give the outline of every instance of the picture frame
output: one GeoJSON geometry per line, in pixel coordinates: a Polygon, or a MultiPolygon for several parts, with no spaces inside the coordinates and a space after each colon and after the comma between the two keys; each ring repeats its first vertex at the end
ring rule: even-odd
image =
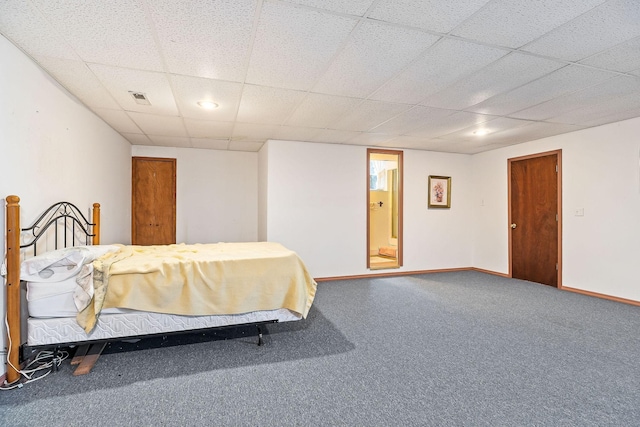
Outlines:
{"type": "Polygon", "coordinates": [[[430,175],[428,178],[428,208],[451,208],[451,177],[443,176],[436,176],[430,175]]]}

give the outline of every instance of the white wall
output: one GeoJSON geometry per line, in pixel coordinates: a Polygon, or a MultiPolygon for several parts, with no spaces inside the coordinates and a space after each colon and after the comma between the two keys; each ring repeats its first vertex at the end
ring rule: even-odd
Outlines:
{"type": "Polygon", "coordinates": [[[366,171],[366,150],[361,147],[281,141],[269,141],[261,150],[267,150],[268,166],[267,232],[266,240],[278,242],[297,252],[305,262],[312,276],[319,277],[361,274],[366,261],[366,189],[364,180],[366,171]]]}
{"type": "MultiPolygon", "coordinates": [[[[327,277],[370,274],[366,267],[367,254],[366,237],[366,216],[367,166],[366,147],[344,145],[281,141],[270,141],[262,150],[267,150],[268,162],[267,239],[281,243],[300,254],[313,277],[327,277]]],[[[472,261],[471,206],[471,157],[463,155],[404,150],[404,265],[399,271],[412,271],[470,266],[472,261]],[[427,188],[429,175],[452,176],[452,209],[427,209],[427,188]]]]}
{"type": "Polygon", "coordinates": [[[562,148],[563,178],[562,182],[563,222],[563,286],[634,300],[640,302],[640,281],[636,267],[640,258],[640,144],[640,118],[625,121],[495,150],[473,156],[474,183],[473,202],[475,215],[474,226],[473,266],[504,273],[508,272],[508,228],[507,159],[562,148]],[[584,216],[575,216],[575,210],[584,208],[584,216]]]}
{"type": "Polygon", "coordinates": [[[471,156],[467,155],[411,150],[405,150],[404,159],[405,168],[404,185],[404,257],[405,269],[409,271],[468,267],[472,266],[472,189],[471,156]],[[428,209],[428,175],[451,176],[451,209],[428,209]]]}
{"type": "Polygon", "coordinates": [[[258,241],[267,241],[267,211],[268,189],[268,149],[265,147],[269,144],[268,140],[258,154],[258,241]]]}
{"type": "Polygon", "coordinates": [[[177,158],[177,198],[176,217],[177,225],[176,234],[177,242],[188,243],[208,243],[224,241],[256,241],[258,237],[258,154],[254,152],[245,152],[142,146],[132,146],[131,156],[177,158]]]}
{"type": "MultiPolygon", "coordinates": [[[[75,203],[86,215],[94,202],[100,202],[102,209],[102,243],[128,242],[130,234],[130,144],[61,87],[9,41],[0,35],[0,144],[0,195],[2,206],[0,239],[5,242],[4,209],[6,196],[14,194],[21,198],[21,226],[27,226],[48,206],[62,200],[75,203]]],[[[0,336],[1,349],[5,348],[5,333],[2,325],[0,336]]],[[[5,294],[0,292],[3,319],[5,310],[5,294]]],[[[0,373],[4,372],[5,353],[2,352],[0,373]]],[[[3,261],[5,249],[4,243],[0,247],[3,261]]]]}

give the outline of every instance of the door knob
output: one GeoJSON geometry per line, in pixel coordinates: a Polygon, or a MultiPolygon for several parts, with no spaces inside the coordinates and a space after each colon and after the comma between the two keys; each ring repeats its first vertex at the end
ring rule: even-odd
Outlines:
{"type": "Polygon", "coordinates": [[[514,229],[518,226],[517,225],[516,223],[512,223],[511,226],[512,229],[514,229]]]}

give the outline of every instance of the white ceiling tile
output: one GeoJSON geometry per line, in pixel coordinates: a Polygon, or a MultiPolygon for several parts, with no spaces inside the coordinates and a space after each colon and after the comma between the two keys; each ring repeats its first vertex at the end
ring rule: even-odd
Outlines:
{"type": "Polygon", "coordinates": [[[244,87],[237,118],[238,122],[268,124],[281,124],[291,115],[297,105],[301,102],[305,95],[305,92],[251,85],[245,85],[244,87]]]}
{"type": "Polygon", "coordinates": [[[89,67],[120,106],[126,110],[156,114],[178,115],[173,93],[166,75],[162,73],[125,69],[93,64],[89,67]],[[151,105],[140,105],[135,102],[129,91],[145,93],[151,105]]]}
{"type": "Polygon", "coordinates": [[[440,148],[444,151],[455,153],[472,154],[496,149],[521,143],[531,140],[522,130],[524,128],[518,128],[499,133],[504,136],[492,139],[457,141],[451,140],[449,145],[442,145],[440,148]]]}
{"type": "Polygon", "coordinates": [[[372,99],[382,100],[391,102],[418,103],[430,95],[444,89],[459,79],[479,70],[498,59],[506,55],[508,51],[484,46],[453,39],[442,39],[428,50],[422,57],[371,95],[372,99]]]}
{"type": "Polygon", "coordinates": [[[524,50],[542,55],[560,58],[570,61],[578,61],[640,35],[640,3],[636,0],[611,0],[580,16],[566,24],[525,46],[524,50]]]}
{"type": "Polygon", "coordinates": [[[474,125],[478,125],[497,118],[494,116],[490,116],[472,113],[462,112],[457,112],[453,114],[442,118],[434,123],[429,123],[407,133],[408,136],[411,136],[423,138],[432,138],[451,133],[474,125]]]}
{"type": "Polygon", "coordinates": [[[31,0],[49,21],[57,23],[57,29],[80,57],[87,62],[107,64],[144,70],[163,71],[162,63],[142,1],[122,0],[66,0],[62,3],[48,0],[31,0]]]}
{"type": "Polygon", "coordinates": [[[232,151],[239,151],[256,152],[260,150],[264,144],[264,141],[243,141],[245,140],[239,141],[231,140],[228,149],[232,151]]]}
{"type": "Polygon", "coordinates": [[[204,149],[227,150],[229,146],[229,139],[221,139],[199,138],[191,138],[191,146],[194,148],[204,149]]]}
{"type": "Polygon", "coordinates": [[[559,97],[513,113],[508,114],[510,117],[527,119],[532,120],[547,120],[553,117],[561,115],[573,109],[579,108],[580,105],[574,105],[570,99],[576,95],[569,94],[564,96],[559,97]]]}
{"type": "Polygon", "coordinates": [[[374,0],[351,0],[347,1],[341,0],[286,0],[287,2],[331,11],[341,13],[359,16],[363,16],[368,9],[374,2],[374,0]]]}
{"type": "Polygon", "coordinates": [[[586,120],[580,124],[582,126],[588,127],[599,126],[605,124],[621,121],[634,118],[640,117],[640,108],[633,110],[619,111],[609,115],[591,120],[586,120]]]}
{"type": "Polygon", "coordinates": [[[277,131],[273,139],[285,140],[304,141],[309,141],[313,138],[320,133],[321,130],[316,128],[300,127],[284,126],[280,126],[277,131]]]}
{"type": "Polygon", "coordinates": [[[171,147],[192,148],[190,138],[184,137],[171,136],[167,136],[149,135],[149,139],[150,138],[154,145],[161,146],[171,147]]]}
{"type": "Polygon", "coordinates": [[[442,33],[448,33],[454,28],[485,5],[490,0],[443,1],[439,0],[382,0],[376,4],[374,9],[368,16],[375,19],[419,28],[442,33]]]}
{"type": "Polygon", "coordinates": [[[302,102],[287,121],[286,124],[292,126],[298,126],[322,128],[326,127],[333,123],[348,113],[363,101],[360,99],[313,93],[308,93],[302,102]]]}
{"type": "Polygon", "coordinates": [[[501,117],[490,121],[465,128],[451,133],[440,136],[441,139],[448,140],[456,140],[460,141],[467,140],[474,140],[483,141],[490,140],[505,131],[526,126],[532,123],[530,121],[515,119],[501,117]],[[488,132],[484,135],[478,135],[479,130],[480,131],[488,132]]]}
{"type": "Polygon", "coordinates": [[[517,48],[526,44],[559,26],[592,9],[606,0],[535,0],[493,0],[475,15],[453,30],[451,34],[492,44],[517,48]]]}
{"type": "Polygon", "coordinates": [[[371,22],[361,22],[352,35],[347,44],[314,87],[313,91],[338,95],[360,97],[366,97],[385,82],[411,63],[426,49],[437,41],[437,37],[419,31],[371,22]]]}
{"type": "Polygon", "coordinates": [[[423,127],[429,123],[436,123],[441,119],[454,113],[454,111],[420,106],[416,106],[392,119],[372,129],[372,131],[376,132],[396,134],[404,134],[419,127],[423,127]]]}
{"type": "Polygon", "coordinates": [[[136,133],[122,133],[122,136],[128,140],[132,145],[154,145],[151,141],[147,136],[147,135],[136,133]]]}
{"type": "Polygon", "coordinates": [[[313,138],[309,141],[315,142],[328,143],[337,143],[335,144],[343,143],[348,140],[356,136],[361,132],[348,131],[329,129],[323,129],[313,138]]]}
{"type": "Polygon", "coordinates": [[[232,122],[222,122],[210,120],[201,120],[185,118],[184,122],[188,135],[193,138],[200,138],[223,139],[231,137],[234,123],[232,122]]]}
{"type": "Polygon", "coordinates": [[[617,96],[580,108],[572,110],[561,115],[555,116],[549,120],[556,122],[580,125],[580,124],[592,122],[601,118],[619,114],[623,114],[628,111],[634,111],[640,109],[640,92],[636,92],[623,96],[617,96]]]}
{"type": "Polygon", "coordinates": [[[493,134],[487,135],[483,139],[488,144],[512,145],[514,144],[536,139],[539,139],[563,133],[575,131],[582,128],[577,126],[563,124],[542,122],[529,122],[529,124],[522,126],[509,129],[493,134]]]}
{"type": "Polygon", "coordinates": [[[491,97],[507,91],[540,77],[563,66],[561,63],[532,56],[513,52],[476,73],[457,82],[448,88],[427,98],[422,104],[435,107],[457,109],[463,109],[481,102],[491,97]]]}
{"type": "Polygon", "coordinates": [[[367,132],[363,132],[345,141],[345,144],[352,145],[361,145],[372,146],[379,145],[393,138],[393,135],[380,133],[367,132]]]}
{"type": "Polygon", "coordinates": [[[194,0],[188,1],[154,0],[147,3],[156,28],[166,64],[169,72],[186,75],[235,81],[244,81],[252,33],[252,26],[257,5],[257,0],[194,0]]]}
{"type": "Polygon", "coordinates": [[[356,19],[324,13],[281,3],[264,2],[253,47],[246,81],[255,84],[293,89],[308,90],[320,76],[357,23],[356,19]]]}
{"type": "Polygon", "coordinates": [[[466,146],[463,146],[462,143],[456,143],[455,141],[447,140],[431,139],[433,140],[429,140],[428,146],[428,150],[430,151],[465,154],[468,154],[467,150],[470,149],[466,146]]]}
{"type": "Polygon", "coordinates": [[[410,108],[408,105],[400,104],[387,103],[379,101],[374,101],[366,100],[348,114],[346,114],[344,118],[329,126],[331,129],[358,131],[366,131],[371,129],[402,113],[410,108]]]}
{"type": "Polygon", "coordinates": [[[96,108],[119,109],[120,107],[110,94],[86,65],[86,64],[80,61],[46,57],[36,57],[37,62],[51,74],[57,81],[86,105],[92,108],[96,108]]]}
{"type": "Polygon", "coordinates": [[[597,105],[612,98],[624,96],[640,90],[640,79],[626,76],[620,76],[582,90],[544,102],[533,107],[529,108],[510,114],[511,117],[535,120],[549,120],[573,110],[587,106],[591,104],[597,105]]]}
{"type": "Polygon", "coordinates": [[[480,143],[476,141],[464,141],[460,142],[452,142],[447,146],[442,148],[450,153],[469,154],[469,155],[491,150],[503,147],[505,145],[495,144],[488,144],[480,143]]]}
{"type": "Polygon", "coordinates": [[[128,112],[129,116],[145,134],[149,135],[177,137],[187,137],[182,118],[178,117],[167,116],[148,114],[136,112],[128,112]]]}
{"type": "Polygon", "coordinates": [[[498,115],[504,115],[527,108],[554,98],[560,96],[595,85],[613,77],[614,74],[600,70],[577,66],[566,66],[532,82],[508,92],[500,94],[467,109],[479,113],[498,115]]]}
{"type": "Polygon", "coordinates": [[[122,110],[115,110],[98,108],[93,111],[115,130],[122,134],[129,133],[137,133],[141,134],[142,130],[133,122],[126,112],[122,110]]]}
{"type": "Polygon", "coordinates": [[[185,117],[221,121],[231,121],[235,119],[237,113],[242,91],[242,84],[240,83],[222,81],[202,78],[173,75],[170,77],[181,114],[185,117]],[[201,101],[213,101],[219,106],[211,111],[203,108],[197,104],[201,101]]]}
{"type": "Polygon", "coordinates": [[[639,37],[616,46],[599,54],[590,57],[580,62],[581,63],[610,70],[624,72],[628,72],[636,70],[640,68],[640,37],[639,37]]]}
{"type": "Polygon", "coordinates": [[[257,140],[264,141],[268,139],[274,139],[277,132],[280,126],[278,125],[243,123],[236,122],[234,127],[232,136],[234,140],[257,140]]]}
{"type": "Polygon", "coordinates": [[[32,5],[31,3],[24,0],[4,0],[1,5],[0,22],[0,33],[12,41],[33,57],[38,56],[76,60],[80,59],[66,41],[32,5]]]}
{"type": "Polygon", "coordinates": [[[390,147],[410,149],[429,150],[436,146],[439,146],[447,142],[439,139],[435,140],[430,139],[426,138],[421,138],[408,136],[399,136],[385,142],[385,146],[386,145],[390,147]]]}

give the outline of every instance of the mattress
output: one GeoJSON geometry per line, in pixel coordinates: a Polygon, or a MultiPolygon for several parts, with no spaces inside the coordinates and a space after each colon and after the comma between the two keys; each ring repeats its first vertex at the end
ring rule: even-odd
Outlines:
{"type": "Polygon", "coordinates": [[[34,346],[75,343],[93,340],[119,339],[144,335],[159,334],[211,328],[249,323],[257,323],[271,321],[283,322],[300,320],[301,316],[287,309],[279,309],[232,315],[192,316],[173,315],[129,310],[125,313],[101,314],[100,319],[93,331],[88,334],[77,323],[75,317],[39,318],[30,317],[27,321],[28,326],[27,345],[34,346]]]}
{"type": "MultiPolygon", "coordinates": [[[[74,292],[77,287],[76,276],[57,282],[27,282],[27,308],[30,317],[42,318],[61,317],[70,317],[74,319],[78,312],[73,297],[74,292]]],[[[111,308],[102,310],[102,313],[107,314],[124,313],[131,310],[115,308],[111,308]]]]}

